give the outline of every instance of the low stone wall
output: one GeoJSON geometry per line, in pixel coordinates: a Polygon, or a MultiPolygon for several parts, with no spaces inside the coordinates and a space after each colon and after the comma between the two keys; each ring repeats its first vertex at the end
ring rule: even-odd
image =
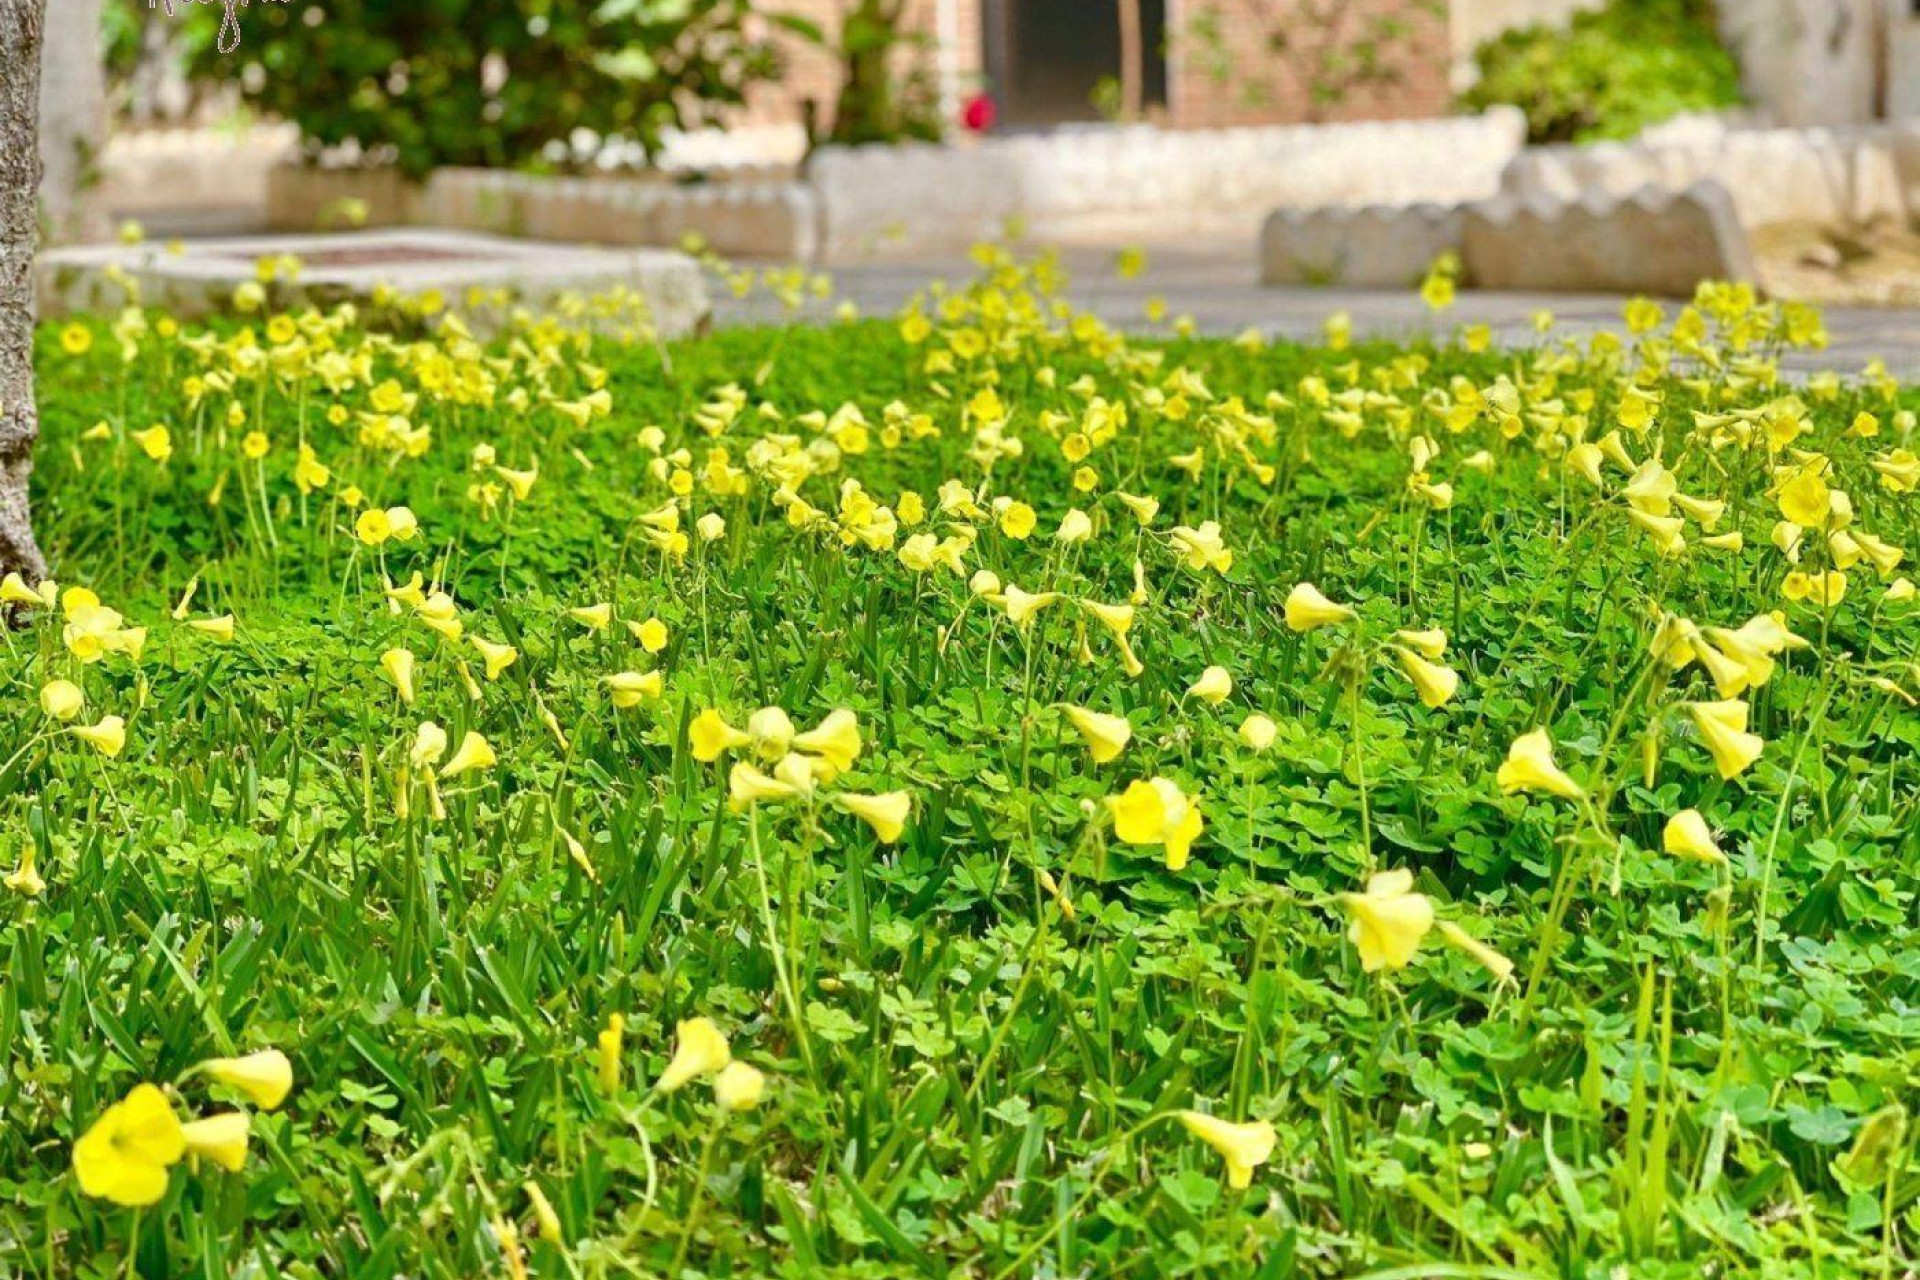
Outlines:
{"type": "Polygon", "coordinates": [[[159,236],[208,229],[221,230],[262,226],[271,172],[289,158],[297,149],[297,131],[287,125],[258,125],[238,132],[195,127],[126,130],[111,135],[98,160],[99,183],[87,198],[111,220],[138,220],[159,236]]]}
{"type": "MultiPolygon", "coordinates": [[[[813,193],[801,183],[737,169],[724,181],[682,184],[660,175],[565,178],[488,169],[450,168],[435,171],[423,186],[409,184],[387,171],[286,166],[276,170],[271,177],[269,207],[274,230],[298,232],[314,231],[324,212],[349,195],[366,201],[369,227],[420,224],[534,238],[616,246],[677,245],[689,233],[699,233],[716,250],[728,256],[810,260],[816,251],[813,193]]],[[[770,165],[764,173],[783,172],[770,165]]]]}
{"type": "Polygon", "coordinates": [[[1457,206],[1379,206],[1276,212],[1264,227],[1261,246],[1263,282],[1271,285],[1330,284],[1363,288],[1407,288],[1417,281],[1435,258],[1448,251],[1460,257],[1463,283],[1480,288],[1525,291],[1640,293],[1684,298],[1704,279],[1757,280],[1748,240],[1727,191],[1710,179],[1676,192],[1652,185],[1620,197],[1594,192],[1572,201],[1548,195],[1501,196],[1457,206]]]}
{"type": "Polygon", "coordinates": [[[1436,120],[1176,131],[1142,127],[1093,127],[985,140],[971,146],[900,145],[820,149],[809,161],[809,175],[820,213],[820,251],[827,262],[962,249],[1018,218],[1038,238],[1069,238],[1087,231],[1154,233],[1237,225],[1250,233],[1273,209],[1418,201],[1458,204],[1496,193],[1501,173],[1522,147],[1525,121],[1517,110],[1500,109],[1481,116],[1436,120]]]}
{"type": "Polygon", "coordinates": [[[1866,222],[1885,217],[1920,218],[1920,122],[1841,129],[1708,129],[1686,139],[1658,143],[1634,142],[1528,149],[1509,164],[1501,183],[1504,193],[1523,199],[1545,196],[1565,200],[1596,192],[1619,198],[1648,186],[1677,192],[1705,179],[1715,181],[1731,195],[1741,224],[1751,229],[1792,222],[1809,222],[1829,225],[1866,222]]]}
{"type": "Polygon", "coordinates": [[[422,202],[421,220],[432,224],[529,237],[621,245],[675,245],[695,233],[722,255],[811,261],[817,249],[813,191],[799,182],[736,175],[724,182],[681,184],[654,179],[613,177],[555,178],[480,169],[444,169],[433,174],[422,202]]]}
{"type": "MultiPolygon", "coordinates": [[[[36,274],[42,314],[53,318],[75,312],[110,312],[125,302],[125,280],[136,280],[142,301],[188,319],[227,311],[236,286],[255,280],[257,258],[291,253],[305,262],[299,278],[267,284],[272,306],[284,308],[368,300],[384,285],[408,294],[436,290],[476,328],[490,332],[503,320],[504,308],[470,305],[471,289],[508,291],[515,304],[537,309],[556,305],[564,295],[593,296],[624,288],[644,297],[650,323],[661,336],[677,337],[705,327],[712,308],[701,266],[685,254],[652,248],[609,250],[570,244],[541,244],[440,229],[401,228],[338,233],[195,240],[172,252],[151,243],[129,246],[112,243],[53,250],[38,256],[36,274]]],[[[618,329],[635,323],[637,312],[594,318],[594,323],[618,329]]]]}

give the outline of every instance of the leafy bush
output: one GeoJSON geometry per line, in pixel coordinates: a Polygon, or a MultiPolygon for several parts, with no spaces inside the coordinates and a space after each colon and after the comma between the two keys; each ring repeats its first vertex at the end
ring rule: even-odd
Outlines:
{"type": "MultiPolygon", "coordinates": [[[[617,138],[655,152],[668,128],[712,123],[719,108],[740,104],[749,85],[779,74],[774,46],[747,33],[752,0],[332,0],[327,5],[264,5],[244,11],[241,51],[230,57],[203,46],[192,63],[195,74],[238,83],[250,103],[297,124],[310,151],[356,143],[373,162],[392,163],[416,177],[437,165],[515,166],[539,163],[582,129],[594,144],[617,138]]],[[[217,10],[202,9],[194,17],[218,19],[217,10]]]]}
{"type": "Polygon", "coordinates": [[[1738,66],[1715,33],[1711,0],[1613,0],[1602,9],[1578,15],[1564,31],[1537,26],[1508,32],[1482,45],[1475,55],[1481,79],[1463,98],[1473,109],[1509,103],[1525,110],[1532,143],[1559,143],[1624,138],[1682,112],[1726,107],[1740,102],[1738,66]]]}

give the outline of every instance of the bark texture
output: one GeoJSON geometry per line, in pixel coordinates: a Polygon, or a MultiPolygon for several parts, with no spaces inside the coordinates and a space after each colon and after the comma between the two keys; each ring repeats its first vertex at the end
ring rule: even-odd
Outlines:
{"type": "Polygon", "coordinates": [[[41,163],[38,139],[40,68],[46,0],[0,0],[0,572],[17,571],[32,584],[46,576],[46,564],[30,525],[29,496],[32,450],[39,433],[33,366],[35,297],[34,259],[38,229],[36,199],[41,163]]]}

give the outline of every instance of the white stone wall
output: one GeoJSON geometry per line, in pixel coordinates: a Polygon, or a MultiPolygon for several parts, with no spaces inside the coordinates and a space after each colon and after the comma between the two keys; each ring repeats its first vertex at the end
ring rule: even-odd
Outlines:
{"type": "Polygon", "coordinates": [[[1273,209],[1414,202],[1460,203],[1497,192],[1501,172],[1522,146],[1525,122],[1518,111],[1504,109],[1481,116],[1436,120],[1174,131],[1144,127],[1095,127],[990,139],[969,148],[920,145],[821,149],[810,161],[809,175],[820,214],[822,255],[832,263],[926,251],[954,251],[1001,232],[1012,217],[1039,239],[1070,239],[1083,233],[1168,234],[1199,228],[1244,230],[1249,237],[1273,209]]]}
{"type": "Polygon", "coordinates": [[[42,53],[40,138],[43,172],[40,195],[45,231],[55,242],[94,239],[106,233],[106,219],[98,203],[88,197],[98,178],[106,121],[105,90],[101,51],[101,0],[52,0],[46,11],[42,53]]]}
{"type": "Polygon", "coordinates": [[[1715,180],[1730,193],[1742,224],[1749,228],[1799,222],[1838,225],[1888,218],[1920,218],[1920,119],[1903,123],[1836,129],[1727,129],[1703,132],[1684,141],[1654,146],[1641,142],[1534,148],[1516,157],[1503,177],[1503,187],[1510,196],[1572,200],[1593,193],[1620,198],[1646,187],[1678,192],[1702,180],[1715,180]]]}

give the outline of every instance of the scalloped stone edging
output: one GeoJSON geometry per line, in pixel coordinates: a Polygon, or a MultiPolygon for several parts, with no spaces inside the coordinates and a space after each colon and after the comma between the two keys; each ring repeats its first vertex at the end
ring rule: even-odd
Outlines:
{"type": "Polygon", "coordinates": [[[1266,220],[1261,239],[1261,280],[1268,285],[1331,284],[1362,288],[1404,288],[1417,281],[1432,261],[1449,250],[1460,255],[1465,281],[1475,287],[1519,291],[1639,293],[1687,297],[1702,279],[1757,280],[1751,249],[1728,192],[1716,182],[1706,179],[1676,192],[1650,185],[1621,197],[1595,193],[1571,201],[1541,194],[1524,198],[1505,195],[1452,208],[1429,204],[1277,211],[1266,220]]]}

